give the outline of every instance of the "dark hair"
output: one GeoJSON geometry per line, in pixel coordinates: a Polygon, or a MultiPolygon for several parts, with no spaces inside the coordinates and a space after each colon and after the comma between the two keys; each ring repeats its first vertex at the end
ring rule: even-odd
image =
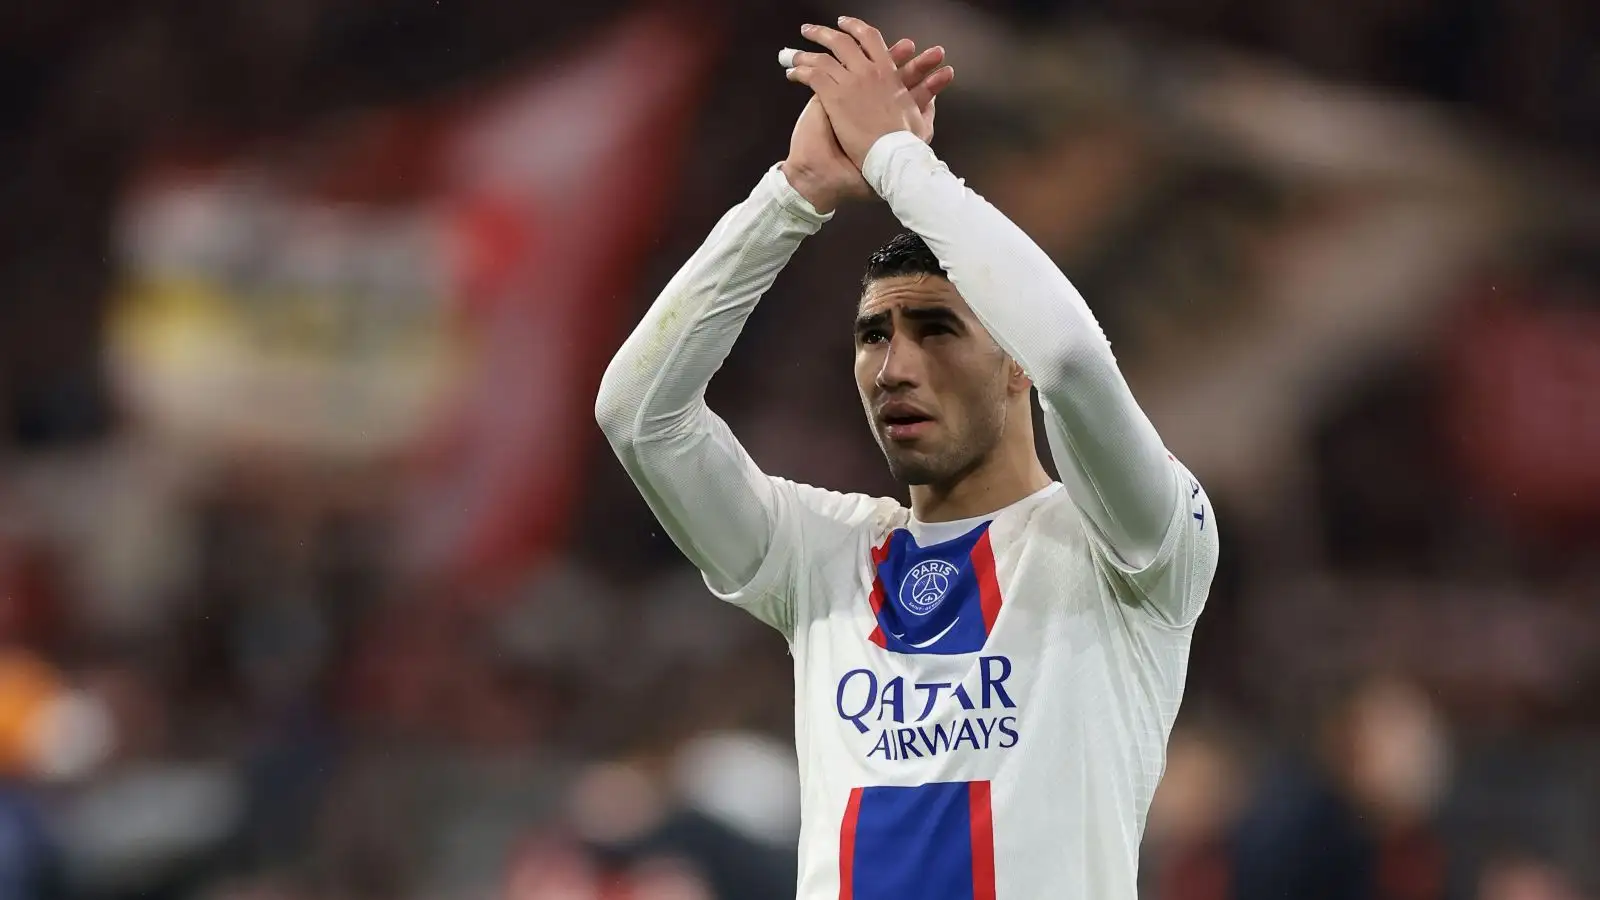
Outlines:
{"type": "Polygon", "coordinates": [[[948,277],[938,259],[921,237],[912,232],[903,232],[894,237],[870,256],[862,282],[863,291],[872,281],[884,278],[909,275],[930,275],[948,277]]]}

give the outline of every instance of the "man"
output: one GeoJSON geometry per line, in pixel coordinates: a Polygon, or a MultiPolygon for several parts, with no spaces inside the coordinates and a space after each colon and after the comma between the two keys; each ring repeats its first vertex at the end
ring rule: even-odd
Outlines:
{"type": "Polygon", "coordinates": [[[1139,840],[1183,687],[1191,634],[1216,564],[1216,526],[1201,486],[1171,457],[1131,395],[1087,306],[1045,254],[1005,217],[951,174],[929,148],[935,97],[953,78],[938,47],[912,59],[908,41],[889,49],[875,28],[845,17],[836,29],[806,25],[802,34],[829,52],[797,54],[789,76],[815,92],[793,134],[789,156],[726,216],[664,291],[607,370],[596,415],[618,455],[664,527],[718,595],[783,632],[794,659],[803,812],[799,888],[802,899],[1134,898],[1139,840]],[[911,504],[801,485],[762,473],[702,397],[751,310],[804,237],[818,230],[839,203],[871,187],[910,231],[872,257],[855,314],[855,373],[869,423],[911,504]],[[1036,453],[1028,403],[1037,388],[1062,484],[1051,482],[1036,453]]]}

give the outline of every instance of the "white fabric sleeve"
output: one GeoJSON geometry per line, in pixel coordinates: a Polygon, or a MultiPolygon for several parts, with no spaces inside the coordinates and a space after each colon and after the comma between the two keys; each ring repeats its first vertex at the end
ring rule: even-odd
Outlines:
{"type": "Polygon", "coordinates": [[[1158,562],[1181,503],[1179,480],[1158,433],[1131,394],[1101,329],[1083,299],[1046,253],[1000,211],[957,178],[923,141],[907,131],[880,137],[864,160],[863,174],[904,225],[924,239],[979,320],[999,344],[1031,377],[1040,395],[1052,451],[1066,489],[1087,520],[1097,541],[1122,571],[1140,571],[1158,562]]]}
{"type": "Polygon", "coordinates": [[[596,417],[617,455],[668,535],[705,577],[714,594],[743,607],[790,638],[793,626],[792,600],[773,584],[793,550],[793,516],[786,511],[799,487],[764,475],[727,426],[703,401],[710,378],[723,364],[746,320],[804,238],[816,232],[831,216],[819,214],[775,167],[764,176],[749,197],[723,217],[701,247],[675,275],[607,367],[596,403],[596,417]]]}

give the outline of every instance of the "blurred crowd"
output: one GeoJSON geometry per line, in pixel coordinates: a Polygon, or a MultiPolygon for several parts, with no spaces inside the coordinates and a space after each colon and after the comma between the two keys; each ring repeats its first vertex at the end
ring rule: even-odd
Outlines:
{"type": "MultiPolygon", "coordinates": [[[[594,320],[494,363],[495,291],[463,288],[470,308],[381,307],[378,320],[276,324],[272,384],[334,386],[324,356],[371,363],[353,404],[283,390],[186,403],[246,357],[178,340],[218,314],[151,262],[181,244],[210,265],[208,240],[280,201],[200,188],[151,204],[173,175],[236,165],[317,189],[291,229],[341,229],[352,210],[437,209],[456,183],[423,159],[451,105],[529,74],[538,85],[577,79],[577,52],[642,7],[613,3],[230,1],[202,4],[65,2],[7,9],[0,50],[0,193],[7,197],[0,288],[0,897],[18,900],[396,900],[404,898],[759,900],[793,895],[798,806],[790,665],[779,636],[712,599],[653,521],[586,417],[603,362],[674,269],[780,154],[801,99],[771,63],[801,21],[831,12],[807,3],[668,6],[708,55],[683,65],[683,134],[648,120],[630,152],[675,161],[660,199],[594,292],[572,315],[594,320]],[[457,429],[487,462],[453,495],[426,476],[455,395],[412,371],[423,354],[474,392],[493,428],[457,429]],[[418,549],[418,527],[470,534],[516,492],[514,541],[445,565],[418,549]],[[181,347],[183,393],[153,391],[149,347],[181,347]],[[478,316],[478,339],[436,348],[414,334],[478,316]],[[166,293],[158,328],[125,313],[158,281],[166,293]],[[527,485],[505,471],[544,458],[552,477],[527,485]],[[155,242],[168,208],[206,213],[155,242]],[[497,466],[496,448],[521,440],[529,454],[497,466]],[[550,416],[518,431],[518,408],[550,416]]],[[[1187,697],[1147,833],[1145,895],[1153,900],[1571,900],[1600,897],[1600,344],[1599,9],[1581,0],[959,2],[904,0],[852,11],[949,50],[959,79],[940,109],[940,153],[1051,251],[1097,312],[1137,393],[1171,447],[1206,481],[1226,536],[1222,566],[1197,634],[1187,697]]],[[[709,395],[767,471],[838,489],[898,494],[861,422],[848,371],[847,312],[866,254],[895,230],[884,209],[846,211],[796,257],[709,395]]],[[[514,226],[475,204],[475,283],[518,268],[514,226]]],[[[373,278],[426,298],[436,277],[404,252],[373,278]]],[[[241,297],[269,296],[249,253],[217,263],[241,297]]],[[[534,126],[514,132],[510,153],[552,153],[571,133],[534,126]]],[[[576,133],[621,109],[582,99],[554,107],[576,133]]]]}

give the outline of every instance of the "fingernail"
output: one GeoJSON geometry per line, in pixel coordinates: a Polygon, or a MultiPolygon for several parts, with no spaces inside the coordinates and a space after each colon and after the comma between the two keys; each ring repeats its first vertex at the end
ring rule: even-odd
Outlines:
{"type": "Polygon", "coordinates": [[[813,24],[803,24],[801,27],[801,31],[804,33],[809,33],[816,30],[817,26],[813,24]]]}
{"type": "Polygon", "coordinates": [[[840,16],[837,20],[839,24],[843,25],[848,21],[850,17],[846,16],[840,16]]]}

